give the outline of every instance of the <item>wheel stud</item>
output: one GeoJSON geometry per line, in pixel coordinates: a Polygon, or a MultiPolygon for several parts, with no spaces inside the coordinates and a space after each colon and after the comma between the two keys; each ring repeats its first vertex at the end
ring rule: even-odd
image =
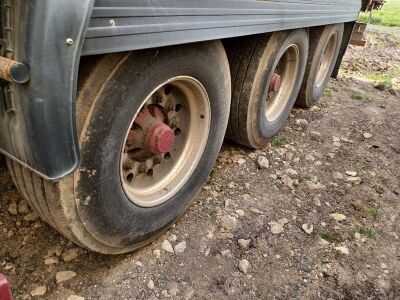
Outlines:
{"type": "Polygon", "coordinates": [[[134,176],[131,172],[127,177],[127,181],[130,182],[132,182],[134,178],[134,176]]]}
{"type": "Polygon", "coordinates": [[[174,135],[177,136],[179,136],[181,133],[181,129],[180,128],[176,128],[174,131],[174,135]]]}
{"type": "Polygon", "coordinates": [[[175,112],[179,112],[182,108],[182,105],[181,104],[177,104],[175,107],[175,112]]]}

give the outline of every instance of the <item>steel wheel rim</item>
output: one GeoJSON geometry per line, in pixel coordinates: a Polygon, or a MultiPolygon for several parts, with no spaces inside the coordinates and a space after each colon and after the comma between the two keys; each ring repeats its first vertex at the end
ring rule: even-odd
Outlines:
{"type": "Polygon", "coordinates": [[[270,88],[265,106],[265,115],[268,121],[272,122],[279,118],[286,106],[291,96],[297,77],[298,70],[300,65],[300,51],[297,45],[291,43],[284,52],[279,58],[278,62],[274,71],[274,75],[276,74],[280,76],[280,80],[279,89],[271,91],[271,86],[270,88]]]}
{"type": "MultiPolygon", "coordinates": [[[[203,154],[209,135],[211,119],[211,108],[207,93],[203,85],[196,79],[186,76],[178,76],[170,79],[159,86],[148,96],[134,116],[125,138],[124,145],[121,155],[120,170],[121,180],[124,191],[131,202],[142,207],[153,207],[161,204],[172,198],[191,177],[203,154]],[[154,147],[152,132],[154,127],[161,128],[169,135],[168,127],[174,132],[174,140],[172,148],[168,152],[159,153],[156,151],[164,151],[169,147],[164,147],[164,144],[169,144],[170,140],[166,143],[154,147]],[[161,119],[166,126],[157,124],[161,119]]],[[[155,140],[159,142],[160,138],[156,136],[155,140]]]]}
{"type": "Polygon", "coordinates": [[[336,48],[337,40],[337,34],[336,32],[331,35],[331,36],[323,52],[317,72],[316,80],[315,84],[318,89],[324,82],[327,76],[329,71],[332,64],[332,60],[333,60],[336,48]]]}

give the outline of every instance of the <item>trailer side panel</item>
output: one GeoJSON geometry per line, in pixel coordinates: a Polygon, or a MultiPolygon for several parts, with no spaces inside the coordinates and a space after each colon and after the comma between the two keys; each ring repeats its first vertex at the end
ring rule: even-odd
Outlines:
{"type": "Polygon", "coordinates": [[[314,1],[300,0],[271,1],[241,0],[234,1],[228,0],[206,0],[202,1],[168,0],[159,1],[97,0],[94,7],[83,49],[83,54],[88,55],[156,47],[254,34],[290,29],[353,21],[357,18],[361,5],[360,0],[318,0],[314,1]]]}

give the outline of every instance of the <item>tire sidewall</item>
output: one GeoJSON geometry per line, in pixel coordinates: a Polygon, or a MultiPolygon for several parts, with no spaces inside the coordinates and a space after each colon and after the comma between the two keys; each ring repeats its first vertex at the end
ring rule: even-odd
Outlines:
{"type": "Polygon", "coordinates": [[[342,38],[343,40],[343,24],[334,24],[336,25],[325,26],[325,27],[315,51],[315,54],[312,60],[311,64],[311,68],[309,74],[307,90],[308,95],[306,95],[308,101],[308,106],[312,106],[319,101],[329,81],[339,54],[342,38]],[[337,39],[336,46],[333,58],[326,77],[322,83],[318,88],[316,84],[316,79],[318,72],[319,66],[321,62],[323,53],[326,48],[331,37],[336,33],[337,35],[337,39]]]}
{"type": "Polygon", "coordinates": [[[221,146],[228,120],[230,100],[230,87],[229,70],[225,54],[221,45],[211,47],[209,43],[200,43],[181,47],[173,47],[135,52],[121,66],[98,98],[87,129],[82,147],[82,162],[76,188],[79,214],[88,231],[98,240],[112,247],[130,247],[147,240],[161,232],[170,225],[185,211],[201,188],[213,167],[221,146]],[[210,100],[211,120],[209,137],[202,157],[195,171],[179,192],[166,202],[158,206],[150,208],[143,208],[136,205],[128,199],[123,190],[120,175],[120,158],[126,135],[132,120],[142,105],[142,101],[148,97],[156,87],[176,76],[190,76],[200,81],[207,91],[210,100]]]}
{"type": "Polygon", "coordinates": [[[308,33],[304,30],[294,30],[296,31],[281,32],[277,33],[272,36],[264,53],[264,61],[261,65],[263,74],[255,85],[255,89],[254,93],[257,100],[256,104],[253,108],[256,118],[251,118],[253,122],[252,127],[252,131],[256,133],[255,138],[258,144],[263,145],[279,132],[284,125],[293,107],[300,89],[306,66],[308,54],[308,33]],[[265,113],[266,100],[269,92],[269,87],[272,77],[280,58],[290,44],[296,44],[299,49],[299,59],[300,59],[298,71],[293,89],[289,99],[285,107],[279,117],[275,120],[271,122],[267,120],[265,113]]]}

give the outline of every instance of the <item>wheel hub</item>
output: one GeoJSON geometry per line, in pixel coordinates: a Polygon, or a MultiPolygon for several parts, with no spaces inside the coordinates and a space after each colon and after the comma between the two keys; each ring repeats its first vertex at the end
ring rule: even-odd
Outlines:
{"type": "Polygon", "coordinates": [[[276,73],[274,73],[271,80],[269,88],[269,92],[278,92],[280,88],[282,83],[282,79],[280,75],[276,73]]]}
{"type": "Polygon", "coordinates": [[[268,87],[269,91],[265,107],[265,116],[269,122],[273,122],[277,120],[286,107],[288,102],[290,99],[297,76],[300,63],[300,52],[298,46],[293,43],[286,48],[281,57],[277,58],[277,62],[275,66],[275,69],[268,87]]]}
{"type": "Polygon", "coordinates": [[[144,207],[152,207],[162,204],[178,192],[191,176],[200,160],[207,143],[211,118],[211,110],[207,93],[203,85],[194,78],[182,76],[173,78],[158,87],[143,101],[140,109],[133,119],[128,131],[121,156],[120,169],[123,188],[129,199],[137,205],[144,207]]]}
{"type": "Polygon", "coordinates": [[[333,63],[338,40],[338,37],[336,31],[329,39],[329,40],[321,56],[319,66],[317,70],[316,78],[315,81],[315,85],[317,88],[321,87],[329,75],[330,75],[329,72],[333,63]]]}
{"type": "Polygon", "coordinates": [[[174,131],[164,121],[166,118],[161,108],[156,105],[151,105],[142,109],[135,119],[132,127],[128,135],[126,145],[128,154],[131,159],[137,161],[143,161],[150,158],[155,155],[170,152],[174,145],[175,139],[174,131]]]}
{"type": "Polygon", "coordinates": [[[160,154],[170,152],[174,144],[175,136],[172,130],[166,123],[162,123],[155,124],[149,129],[145,147],[153,154],[160,154]]]}

